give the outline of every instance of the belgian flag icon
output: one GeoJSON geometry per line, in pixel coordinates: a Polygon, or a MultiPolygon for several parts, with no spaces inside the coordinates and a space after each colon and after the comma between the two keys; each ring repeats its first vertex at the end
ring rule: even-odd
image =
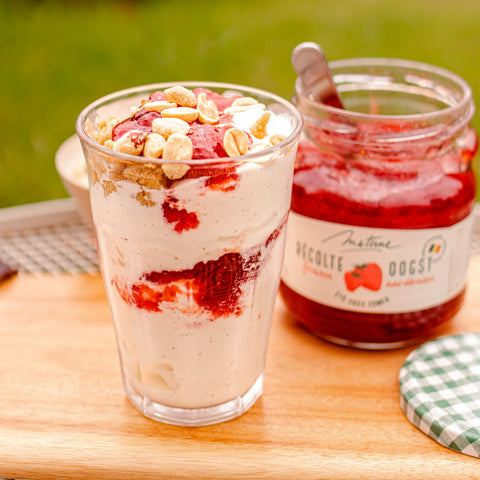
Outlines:
{"type": "Polygon", "coordinates": [[[442,247],[441,244],[438,244],[432,243],[429,249],[430,254],[431,253],[438,254],[440,251],[442,247]]]}

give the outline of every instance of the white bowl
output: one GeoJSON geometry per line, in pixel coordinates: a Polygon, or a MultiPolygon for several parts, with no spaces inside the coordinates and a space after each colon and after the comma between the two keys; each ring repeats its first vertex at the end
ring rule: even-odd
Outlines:
{"type": "Polygon", "coordinates": [[[55,157],[55,165],[61,179],[67,191],[75,201],[75,204],[80,215],[87,225],[93,226],[92,214],[90,205],[89,186],[86,165],[84,156],[79,139],[77,135],[73,135],[62,144],[57,151],[55,157]]]}

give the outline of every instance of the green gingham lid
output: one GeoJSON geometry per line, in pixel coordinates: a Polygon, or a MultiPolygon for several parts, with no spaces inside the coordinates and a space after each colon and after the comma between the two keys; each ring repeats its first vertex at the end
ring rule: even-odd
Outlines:
{"type": "Polygon", "coordinates": [[[462,453],[480,458],[480,333],[468,333],[456,335],[448,335],[426,343],[409,354],[400,372],[400,404],[408,420],[419,429],[442,445],[462,453]]]}

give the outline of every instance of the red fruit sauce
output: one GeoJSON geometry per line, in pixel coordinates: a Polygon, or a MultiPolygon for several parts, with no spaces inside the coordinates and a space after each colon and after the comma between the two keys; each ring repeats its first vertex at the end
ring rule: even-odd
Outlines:
{"type": "MultiPolygon", "coordinates": [[[[340,224],[393,229],[419,229],[451,226],[468,216],[473,209],[475,194],[475,178],[471,167],[460,173],[446,173],[449,163],[455,160],[447,155],[435,162],[410,160],[401,169],[397,160],[385,158],[372,160],[367,158],[359,160],[321,151],[307,140],[300,144],[293,184],[292,210],[297,213],[312,218],[340,224]],[[370,201],[369,192],[384,192],[370,201]],[[439,165],[445,166],[444,171],[439,171],[439,165]]],[[[387,344],[406,343],[410,340],[432,334],[438,326],[454,315],[461,306],[465,290],[450,300],[433,308],[403,313],[366,313],[333,308],[303,297],[282,282],[280,292],[286,304],[298,320],[313,332],[321,336],[349,344],[387,344]]],[[[461,151],[461,156],[470,162],[476,151],[477,145],[474,141],[469,150],[461,151]]],[[[356,288],[355,278],[350,278],[351,289],[356,288]]]]}
{"type": "MultiPolygon", "coordinates": [[[[162,312],[162,303],[176,301],[181,294],[185,295],[196,304],[200,313],[208,313],[210,322],[222,316],[240,315],[244,309],[241,299],[243,283],[256,279],[266,255],[265,250],[270,248],[279,235],[285,223],[279,227],[274,230],[265,243],[258,247],[254,247],[242,252],[229,252],[222,255],[217,259],[196,263],[193,268],[176,271],[165,270],[148,272],[143,274],[137,283],[129,286],[123,285],[115,278],[112,283],[124,301],[128,304],[150,312],[162,312]]],[[[175,308],[180,308],[178,303],[175,308]]]]}
{"type": "Polygon", "coordinates": [[[179,233],[188,230],[198,228],[199,222],[196,212],[190,212],[183,208],[180,208],[178,204],[178,199],[170,196],[162,203],[162,208],[164,216],[168,223],[174,224],[174,230],[179,233]]]}

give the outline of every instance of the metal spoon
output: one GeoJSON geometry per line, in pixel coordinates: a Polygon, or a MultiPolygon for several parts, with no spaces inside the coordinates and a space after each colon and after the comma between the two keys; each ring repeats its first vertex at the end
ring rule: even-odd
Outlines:
{"type": "Polygon", "coordinates": [[[292,53],[291,60],[293,67],[301,81],[306,93],[311,96],[314,100],[327,105],[343,109],[343,103],[338,92],[326,59],[320,46],[313,42],[303,42],[295,47],[292,53]]]}

